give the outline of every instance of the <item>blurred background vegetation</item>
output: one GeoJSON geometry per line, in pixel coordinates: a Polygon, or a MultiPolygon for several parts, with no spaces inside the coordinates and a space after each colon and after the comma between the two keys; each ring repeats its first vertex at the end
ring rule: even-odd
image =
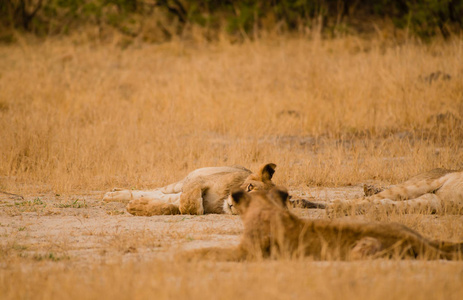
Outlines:
{"type": "Polygon", "coordinates": [[[189,36],[193,27],[202,29],[201,33],[206,39],[215,40],[223,31],[240,39],[252,39],[267,31],[299,33],[316,28],[326,37],[348,34],[366,34],[386,30],[393,32],[402,30],[426,40],[437,35],[446,38],[460,34],[463,24],[463,0],[380,0],[376,1],[362,0],[246,0],[230,1],[208,0],[30,0],[0,0],[0,38],[4,43],[14,39],[12,32],[27,32],[39,36],[63,35],[87,28],[95,29],[99,38],[103,38],[107,32],[117,31],[128,37],[139,38],[147,41],[160,42],[170,39],[174,36],[189,36]]]}

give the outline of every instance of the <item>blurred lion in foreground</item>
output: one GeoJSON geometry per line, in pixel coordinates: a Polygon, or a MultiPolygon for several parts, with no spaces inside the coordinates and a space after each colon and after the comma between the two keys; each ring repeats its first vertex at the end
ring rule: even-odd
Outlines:
{"type": "Polygon", "coordinates": [[[433,259],[461,259],[463,254],[463,243],[454,243],[427,239],[404,225],[389,223],[341,222],[329,220],[303,220],[294,215],[287,208],[288,194],[285,189],[275,188],[267,192],[258,191],[254,193],[248,193],[241,189],[234,191],[231,196],[233,204],[240,215],[244,226],[244,231],[241,242],[238,247],[228,249],[220,248],[209,248],[196,250],[182,254],[186,259],[205,258],[219,260],[238,260],[266,258],[290,258],[306,256],[310,256],[316,259],[339,259],[343,260],[383,257],[433,259]]]}

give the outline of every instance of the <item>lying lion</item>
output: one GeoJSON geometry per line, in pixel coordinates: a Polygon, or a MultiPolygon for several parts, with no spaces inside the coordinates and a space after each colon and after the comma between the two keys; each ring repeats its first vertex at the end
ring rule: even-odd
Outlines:
{"type": "Polygon", "coordinates": [[[431,240],[424,237],[403,225],[390,223],[373,223],[339,222],[327,220],[302,220],[295,216],[287,208],[288,194],[285,189],[274,188],[268,192],[262,191],[247,193],[242,189],[232,192],[232,203],[240,215],[244,226],[244,231],[240,245],[236,248],[225,249],[215,248],[203,249],[184,254],[189,258],[196,258],[203,257],[222,260],[239,260],[263,257],[293,257],[310,256],[316,259],[355,259],[367,257],[397,257],[402,258],[453,259],[461,258],[463,254],[463,243],[455,243],[431,240]]]}
{"type": "Polygon", "coordinates": [[[230,194],[231,190],[241,187],[247,191],[268,190],[275,186],[272,180],[276,166],[273,162],[261,166],[259,170],[255,173],[241,166],[200,168],[190,173],[182,180],[164,187],[145,191],[116,189],[105,194],[103,201],[108,202],[128,202],[127,208],[128,212],[134,215],[143,216],[174,214],[198,214],[217,213],[236,214],[236,211],[231,201],[230,194]]]}
{"type": "Polygon", "coordinates": [[[463,171],[458,171],[442,169],[435,169],[418,175],[404,182],[389,189],[372,191],[376,188],[364,187],[365,193],[369,197],[351,200],[336,200],[326,206],[329,213],[338,212],[363,212],[372,207],[378,207],[389,211],[393,209],[407,213],[422,212],[436,213],[444,210],[448,207],[463,207],[463,171]]]}

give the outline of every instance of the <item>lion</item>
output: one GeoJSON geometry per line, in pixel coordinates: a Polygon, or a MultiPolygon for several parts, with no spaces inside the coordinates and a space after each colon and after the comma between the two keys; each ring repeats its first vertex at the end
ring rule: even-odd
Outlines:
{"type": "Polygon", "coordinates": [[[244,226],[244,230],[241,241],[238,247],[225,249],[221,248],[209,248],[197,250],[185,254],[187,258],[206,258],[222,260],[240,260],[262,258],[290,258],[308,256],[318,260],[323,259],[339,259],[344,260],[385,257],[439,259],[461,259],[463,252],[463,243],[454,243],[427,239],[404,225],[391,223],[342,222],[334,220],[301,220],[287,209],[288,195],[287,190],[276,187],[269,191],[258,191],[254,193],[248,193],[242,189],[234,190],[231,196],[233,204],[240,216],[244,226]]]}
{"type": "Polygon", "coordinates": [[[221,167],[209,167],[197,169],[188,174],[186,177],[178,182],[157,189],[144,191],[138,190],[130,190],[116,189],[104,195],[103,201],[108,202],[128,202],[126,207],[128,212],[137,216],[167,215],[174,214],[188,214],[199,215],[212,213],[221,214],[237,214],[230,197],[230,191],[239,187],[243,188],[248,192],[252,192],[260,190],[268,190],[275,186],[272,180],[276,166],[274,163],[268,163],[261,166],[259,170],[255,173],[241,166],[221,167]]]}
{"type": "Polygon", "coordinates": [[[353,211],[357,213],[361,213],[372,207],[378,207],[388,211],[395,210],[407,213],[423,212],[432,213],[437,213],[443,211],[450,206],[463,208],[463,171],[450,170],[438,168],[415,176],[405,182],[388,189],[383,190],[368,186],[364,186],[365,198],[349,200],[335,200],[326,205],[328,213],[345,212],[353,211]]]}

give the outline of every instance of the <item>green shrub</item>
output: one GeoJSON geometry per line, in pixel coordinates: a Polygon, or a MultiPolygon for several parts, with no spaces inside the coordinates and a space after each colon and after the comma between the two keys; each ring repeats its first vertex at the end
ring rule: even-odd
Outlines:
{"type": "Polygon", "coordinates": [[[195,24],[215,30],[225,29],[230,33],[253,35],[255,30],[268,30],[270,26],[279,26],[289,31],[296,31],[302,28],[312,26],[314,19],[321,20],[325,30],[332,31],[338,28],[350,28],[355,31],[359,24],[370,25],[372,19],[390,19],[397,28],[407,28],[418,36],[426,39],[439,34],[446,38],[453,33],[459,33],[463,26],[463,0],[381,0],[377,1],[357,0],[274,0],[270,1],[254,0],[221,1],[215,0],[103,0],[1,0],[0,5],[0,27],[5,28],[13,28],[31,32],[39,35],[60,34],[75,30],[83,24],[99,26],[103,24],[115,28],[128,36],[135,36],[139,33],[134,31],[131,24],[135,23],[136,18],[151,18],[155,10],[164,15],[167,22],[178,25],[175,34],[182,33],[188,24],[195,24]],[[270,18],[274,22],[267,22],[270,18]]]}

